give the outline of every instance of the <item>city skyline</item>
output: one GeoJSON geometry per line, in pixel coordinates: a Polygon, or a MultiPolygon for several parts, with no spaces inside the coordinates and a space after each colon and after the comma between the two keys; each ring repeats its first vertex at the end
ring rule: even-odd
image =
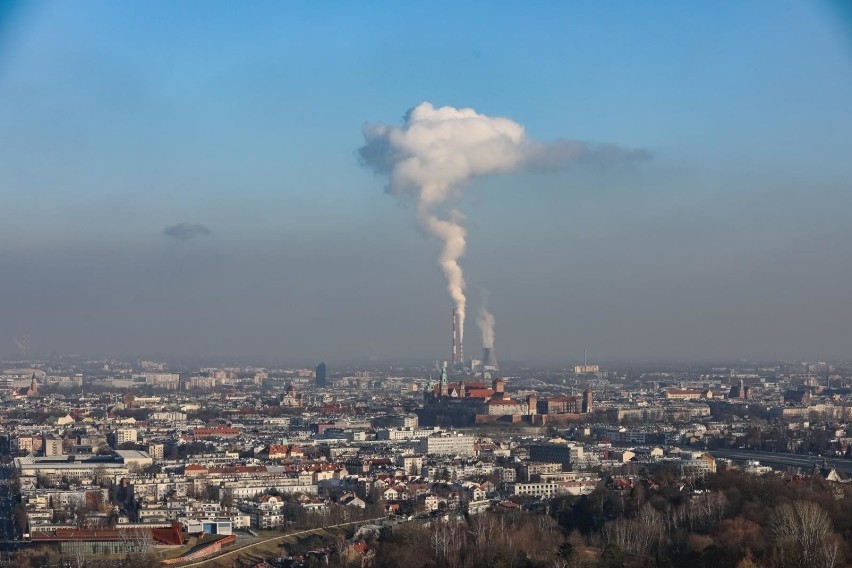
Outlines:
{"type": "Polygon", "coordinates": [[[0,346],[0,356],[16,354],[15,338],[29,337],[31,352],[310,361],[447,359],[451,300],[436,260],[441,245],[417,232],[413,204],[384,196],[387,179],[364,168],[359,154],[365,124],[403,125],[405,112],[426,102],[507,118],[523,126],[529,139],[549,144],[560,139],[642,150],[649,159],[608,168],[597,164],[472,179],[456,202],[465,213],[468,242],[464,265],[469,302],[465,354],[482,351],[474,316],[486,297],[496,328],[497,360],[576,361],[587,347],[597,360],[847,360],[852,308],[846,294],[852,279],[848,136],[852,128],[852,44],[848,17],[831,2],[784,5],[762,2],[683,6],[671,3],[513,6],[432,4],[425,6],[340,5],[328,10],[313,6],[94,2],[87,5],[12,3],[0,10],[0,346]]]}

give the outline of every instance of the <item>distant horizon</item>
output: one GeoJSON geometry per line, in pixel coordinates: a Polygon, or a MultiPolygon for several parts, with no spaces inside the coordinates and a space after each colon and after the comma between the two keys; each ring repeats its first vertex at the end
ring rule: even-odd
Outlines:
{"type": "MultiPolygon", "coordinates": [[[[312,369],[321,363],[327,364],[329,376],[347,369],[359,369],[401,367],[428,369],[436,363],[442,364],[444,360],[418,358],[402,358],[383,360],[357,359],[336,361],[331,358],[309,362],[305,360],[288,360],[227,358],[166,357],[145,356],[99,357],[66,354],[36,359],[22,359],[14,357],[0,357],[0,361],[7,369],[13,363],[47,364],[65,359],[77,362],[106,362],[111,361],[129,364],[145,361],[165,364],[169,369],[184,367],[196,369],[206,367],[254,367],[268,369],[312,369]]],[[[780,360],[721,359],[715,360],[637,359],[619,359],[597,360],[589,359],[588,364],[601,366],[601,371],[619,371],[631,368],[650,369],[683,370],[693,368],[731,368],[738,367],[761,368],[800,363],[824,363],[835,366],[852,365],[852,359],[835,360],[791,358],[780,360]]],[[[579,360],[556,360],[546,361],[510,360],[500,361],[500,372],[512,370],[558,371],[569,370],[574,366],[584,364],[581,357],[579,360]]]]}

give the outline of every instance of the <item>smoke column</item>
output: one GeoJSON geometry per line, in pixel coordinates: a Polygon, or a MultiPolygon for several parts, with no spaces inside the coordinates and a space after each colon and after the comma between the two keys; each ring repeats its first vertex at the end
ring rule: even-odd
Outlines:
{"type": "Polygon", "coordinates": [[[457,336],[459,347],[463,344],[463,338],[466,305],[465,282],[459,260],[464,254],[466,246],[466,230],[459,224],[463,216],[458,210],[451,210],[449,219],[441,219],[427,210],[423,211],[418,210],[418,217],[425,230],[430,234],[439,238],[443,243],[443,248],[439,259],[439,263],[446,278],[448,291],[456,306],[458,332],[457,336]]]}
{"type": "Polygon", "coordinates": [[[425,232],[443,242],[439,262],[447,281],[447,288],[457,310],[459,344],[463,341],[466,308],[465,281],[460,261],[466,249],[466,231],[463,225],[464,216],[458,209],[446,207],[449,200],[457,196],[468,180],[475,177],[529,170],[556,168],[580,161],[605,162],[648,157],[643,150],[626,150],[610,145],[596,145],[570,140],[560,140],[544,143],[527,139],[523,126],[507,118],[486,116],[470,108],[434,107],[430,102],[424,102],[406,112],[402,127],[377,124],[363,126],[365,144],[358,151],[362,164],[388,177],[387,191],[392,194],[411,198],[415,201],[418,220],[425,232]]]}
{"type": "Polygon", "coordinates": [[[477,320],[477,324],[481,331],[482,335],[482,346],[485,348],[493,348],[495,335],[494,334],[495,318],[484,306],[480,308],[477,320]]]}

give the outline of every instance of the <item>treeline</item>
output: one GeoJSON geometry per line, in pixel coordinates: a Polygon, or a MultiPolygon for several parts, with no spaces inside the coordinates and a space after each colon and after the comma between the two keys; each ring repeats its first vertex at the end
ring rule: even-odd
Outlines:
{"type": "Polygon", "coordinates": [[[824,481],[820,476],[786,479],[774,475],[754,476],[735,471],[719,472],[686,486],[672,477],[669,470],[661,469],[629,488],[616,490],[603,488],[581,498],[562,497],[552,502],[549,512],[565,531],[578,531],[586,544],[600,549],[610,565],[651,566],[729,567],[750,568],[756,566],[771,568],[802,567],[827,568],[844,565],[852,532],[852,486],[824,481]]]}
{"type": "MultiPolygon", "coordinates": [[[[419,524],[409,523],[367,543],[371,551],[367,563],[362,556],[356,564],[387,568],[475,568],[484,567],[551,568],[679,567],[700,568],[830,568],[846,565],[852,536],[852,486],[827,482],[819,477],[783,479],[773,475],[753,476],[737,472],[721,472],[685,485],[664,468],[649,473],[631,486],[611,483],[584,497],[562,496],[538,507],[530,501],[523,510],[512,509],[419,524]]],[[[353,565],[351,561],[338,560],[338,566],[353,565]]]]}
{"type": "Polygon", "coordinates": [[[439,520],[426,525],[406,524],[374,543],[374,568],[423,568],[440,566],[449,568],[553,566],[553,561],[564,558],[566,538],[557,523],[549,516],[520,512],[492,513],[488,512],[467,518],[452,519],[448,521],[439,520]]]}

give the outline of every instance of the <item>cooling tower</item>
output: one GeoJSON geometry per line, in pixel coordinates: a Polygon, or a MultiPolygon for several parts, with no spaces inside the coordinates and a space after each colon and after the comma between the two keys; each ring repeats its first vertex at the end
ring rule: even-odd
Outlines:
{"type": "Polygon", "coordinates": [[[492,347],[484,347],[482,354],[482,364],[484,368],[492,368],[496,369],[498,367],[496,359],[492,347]]]}

